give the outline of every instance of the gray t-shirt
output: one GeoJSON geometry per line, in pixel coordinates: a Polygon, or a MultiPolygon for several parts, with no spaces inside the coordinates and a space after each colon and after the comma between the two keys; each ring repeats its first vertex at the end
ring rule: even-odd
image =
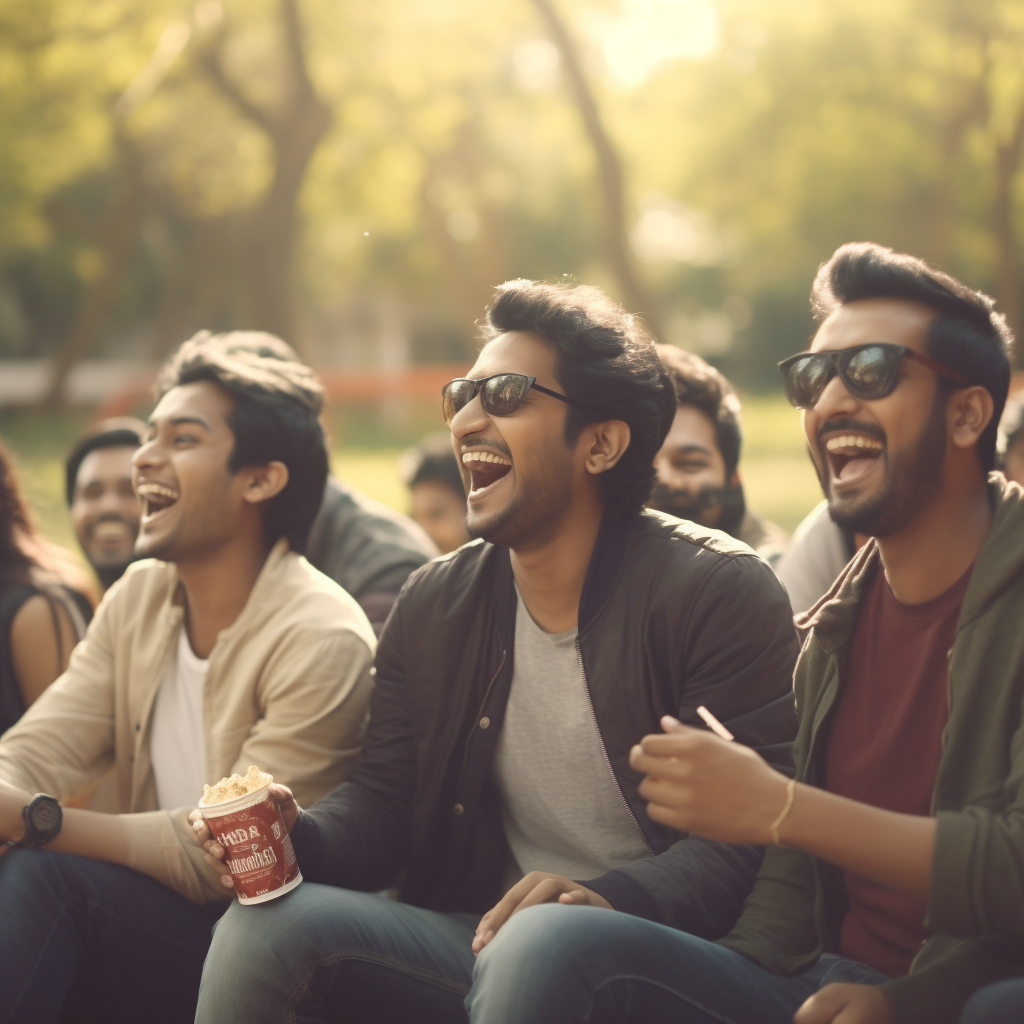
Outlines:
{"type": "Polygon", "coordinates": [[[557,634],[545,633],[533,620],[518,593],[512,685],[503,727],[497,746],[494,772],[501,799],[504,830],[519,871],[511,880],[537,869],[585,880],[648,855],[647,848],[621,797],[609,767],[586,688],[582,664],[575,648],[577,629],[557,634]]]}

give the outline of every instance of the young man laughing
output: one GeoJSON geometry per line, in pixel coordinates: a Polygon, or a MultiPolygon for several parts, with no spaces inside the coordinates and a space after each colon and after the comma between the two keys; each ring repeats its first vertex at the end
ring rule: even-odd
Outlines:
{"type": "Polygon", "coordinates": [[[592,1021],[680,1024],[749,1020],[770,1024],[952,1024],[973,990],[1020,972],[1024,947],[1024,752],[1020,740],[1024,677],[1024,492],[992,470],[998,421],[1009,383],[1009,333],[991,300],[912,257],[866,243],[843,246],[820,271],[811,296],[820,325],[810,349],[781,363],[788,397],[802,411],[805,433],[836,523],[874,537],[802,623],[807,635],[794,677],[801,728],[795,746],[796,780],[788,780],[742,743],[730,743],[667,718],[664,735],[648,735],[630,756],[633,769],[649,775],[640,788],[654,821],[725,842],[770,844],[757,882],[735,927],[718,945],[643,921],[627,925],[583,909],[571,933],[563,922],[541,916],[497,939],[471,1019],[486,1024],[592,1021]],[[518,964],[514,988],[498,953],[518,964]]]}
{"type": "MultiPolygon", "coordinates": [[[[596,290],[517,281],[500,287],[486,317],[484,347],[468,376],[444,387],[444,412],[468,491],[467,528],[479,539],[413,573],[382,634],[366,749],[353,778],[308,811],[278,790],[306,882],[282,901],[224,916],[206,964],[197,1020],[221,1024],[289,1019],[381,1022],[462,1020],[475,958],[522,908],[551,901],[570,916],[584,906],[609,908],[713,937],[730,928],[752,883],[762,851],[676,835],[647,816],[628,759],[630,745],[666,711],[697,723],[696,707],[707,704],[743,741],[782,762],[795,724],[790,686],[797,645],[785,594],[765,562],[725,535],[641,509],[655,477],[652,462],[674,415],[676,399],[640,324],[596,290]],[[397,885],[396,902],[377,894],[397,885]]],[[[196,823],[214,864],[223,852],[196,823]]]]}
{"type": "Polygon", "coordinates": [[[225,353],[214,346],[194,342],[184,345],[165,373],[160,400],[133,463],[134,486],[142,507],[136,564],[111,588],[65,673],[0,740],[0,839],[13,846],[0,860],[0,957],[5,1021],[178,1021],[191,1018],[211,925],[224,910],[228,893],[196,851],[187,818],[207,783],[255,764],[313,801],[345,777],[358,752],[368,701],[374,637],[365,616],[349,596],[300,557],[327,478],[327,455],[318,417],[322,392],[306,369],[291,364],[225,353]],[[59,806],[95,782],[113,764],[122,814],[109,815],[59,806]]]}

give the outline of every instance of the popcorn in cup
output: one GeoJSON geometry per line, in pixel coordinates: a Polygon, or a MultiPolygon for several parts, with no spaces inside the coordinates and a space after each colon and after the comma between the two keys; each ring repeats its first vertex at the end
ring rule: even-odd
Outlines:
{"type": "Polygon", "coordinates": [[[267,795],[273,776],[251,766],[245,776],[233,775],[212,786],[205,786],[199,809],[214,839],[224,848],[226,864],[230,870],[239,902],[243,904],[257,904],[283,895],[298,885],[302,879],[289,835],[279,808],[267,795]]]}

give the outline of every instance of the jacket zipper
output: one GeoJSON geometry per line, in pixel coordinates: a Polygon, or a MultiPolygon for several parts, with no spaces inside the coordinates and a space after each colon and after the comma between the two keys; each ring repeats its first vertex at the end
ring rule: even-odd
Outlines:
{"type": "Polygon", "coordinates": [[[499,664],[488,685],[465,744],[463,759],[455,789],[457,794],[467,764],[470,744],[473,734],[478,726],[494,685],[505,664],[508,650],[503,649],[499,664]]]}
{"type": "Polygon", "coordinates": [[[580,641],[577,634],[575,646],[580,672],[584,682],[584,690],[587,702],[599,741],[602,756],[607,769],[620,800],[623,805],[649,853],[653,855],[654,851],[639,821],[627,801],[615,773],[602,736],[596,714],[583,662],[580,641]]]}

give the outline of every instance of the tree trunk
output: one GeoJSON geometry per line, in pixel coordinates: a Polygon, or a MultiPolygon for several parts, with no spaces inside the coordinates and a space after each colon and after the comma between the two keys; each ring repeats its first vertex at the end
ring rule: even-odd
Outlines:
{"type": "Polygon", "coordinates": [[[69,375],[77,363],[91,352],[107,315],[112,297],[137,234],[142,203],[143,181],[140,153],[119,127],[115,127],[115,141],[123,182],[105,232],[99,273],[89,284],[77,315],[57,354],[47,391],[41,402],[43,406],[51,408],[63,407],[66,403],[65,389],[69,375]]]}
{"type": "Polygon", "coordinates": [[[599,182],[605,216],[605,257],[621,292],[624,306],[630,311],[642,315],[655,336],[660,334],[660,320],[652,297],[639,279],[628,240],[622,164],[615,148],[603,125],[593,93],[587,80],[574,42],[551,0],[531,0],[544,20],[561,55],[569,80],[573,97],[597,161],[599,182]]]}
{"type": "Polygon", "coordinates": [[[1016,235],[1014,227],[1013,187],[1024,146],[1024,105],[1021,106],[1011,137],[1007,142],[997,144],[995,163],[995,193],[993,207],[993,230],[996,252],[996,288],[999,305],[1010,327],[1018,337],[1022,325],[1016,235]]]}

